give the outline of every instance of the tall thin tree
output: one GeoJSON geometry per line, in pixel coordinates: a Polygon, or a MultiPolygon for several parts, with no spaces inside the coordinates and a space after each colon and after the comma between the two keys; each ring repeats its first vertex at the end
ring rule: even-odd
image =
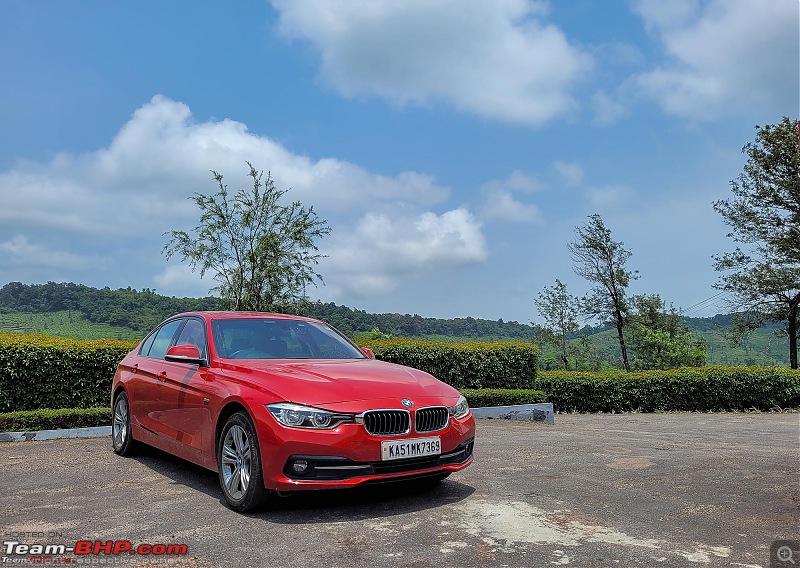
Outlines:
{"type": "Polygon", "coordinates": [[[569,371],[569,336],[579,329],[578,318],[580,314],[579,299],[569,294],[566,285],[556,278],[554,286],[546,286],[534,301],[540,315],[544,320],[545,324],[543,328],[545,332],[543,339],[556,347],[559,351],[559,356],[565,369],[569,371]]]}
{"type": "Polygon", "coordinates": [[[625,266],[632,253],[624,248],[624,243],[612,241],[611,232],[605,225],[599,214],[592,214],[585,225],[575,228],[576,241],[568,244],[576,274],[594,283],[594,287],[583,299],[584,310],[589,317],[600,318],[611,323],[617,331],[623,365],[626,371],[631,370],[623,331],[629,307],[627,292],[630,281],[638,278],[638,272],[626,270],[625,266]]]}

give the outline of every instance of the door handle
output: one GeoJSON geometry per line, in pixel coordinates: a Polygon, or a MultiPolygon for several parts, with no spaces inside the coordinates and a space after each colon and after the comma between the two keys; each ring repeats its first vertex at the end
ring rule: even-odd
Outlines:
{"type": "Polygon", "coordinates": [[[167,372],[165,371],[163,371],[159,374],[158,379],[163,382],[167,379],[167,372]]]}

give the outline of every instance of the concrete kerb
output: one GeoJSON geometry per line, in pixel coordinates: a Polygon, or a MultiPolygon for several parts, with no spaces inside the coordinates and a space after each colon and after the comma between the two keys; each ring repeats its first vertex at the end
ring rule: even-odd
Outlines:
{"type": "MultiPolygon", "coordinates": [[[[475,418],[484,419],[499,419],[526,420],[543,422],[547,424],[554,424],[553,404],[547,403],[541,404],[528,404],[507,406],[476,408],[471,409],[475,418]]],[[[69,438],[89,438],[111,436],[111,426],[36,431],[28,432],[0,432],[0,442],[11,442],[49,440],[69,438]]]]}
{"type": "Polygon", "coordinates": [[[88,438],[110,436],[111,432],[111,426],[100,426],[98,427],[77,428],[69,429],[47,430],[28,432],[0,432],[0,442],[10,442],[40,440],[49,440],[69,438],[88,438]]]}
{"type": "Polygon", "coordinates": [[[537,421],[552,425],[554,424],[554,412],[552,403],[540,403],[536,404],[529,404],[476,408],[471,409],[475,418],[524,420],[537,421]]]}

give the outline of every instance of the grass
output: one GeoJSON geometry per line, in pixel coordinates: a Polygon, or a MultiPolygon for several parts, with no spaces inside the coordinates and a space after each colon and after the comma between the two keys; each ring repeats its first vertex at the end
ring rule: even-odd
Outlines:
{"type": "Polygon", "coordinates": [[[78,311],[60,311],[59,312],[37,313],[0,313],[0,331],[6,331],[18,333],[41,333],[56,337],[63,337],[81,339],[107,339],[136,340],[141,339],[141,333],[131,329],[107,324],[90,322],[78,311]]]}

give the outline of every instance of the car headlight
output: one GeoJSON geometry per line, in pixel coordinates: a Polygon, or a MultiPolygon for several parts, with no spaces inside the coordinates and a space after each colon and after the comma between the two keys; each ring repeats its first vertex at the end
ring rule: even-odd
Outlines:
{"type": "Polygon", "coordinates": [[[465,397],[462,395],[454,406],[448,408],[450,415],[458,419],[464,418],[468,415],[470,411],[468,403],[465,397]]]}
{"type": "Polygon", "coordinates": [[[355,420],[354,416],[350,414],[346,414],[336,413],[320,409],[289,403],[277,403],[266,405],[266,407],[278,422],[285,426],[299,428],[322,429],[332,429],[343,423],[354,422],[355,420]]]}

